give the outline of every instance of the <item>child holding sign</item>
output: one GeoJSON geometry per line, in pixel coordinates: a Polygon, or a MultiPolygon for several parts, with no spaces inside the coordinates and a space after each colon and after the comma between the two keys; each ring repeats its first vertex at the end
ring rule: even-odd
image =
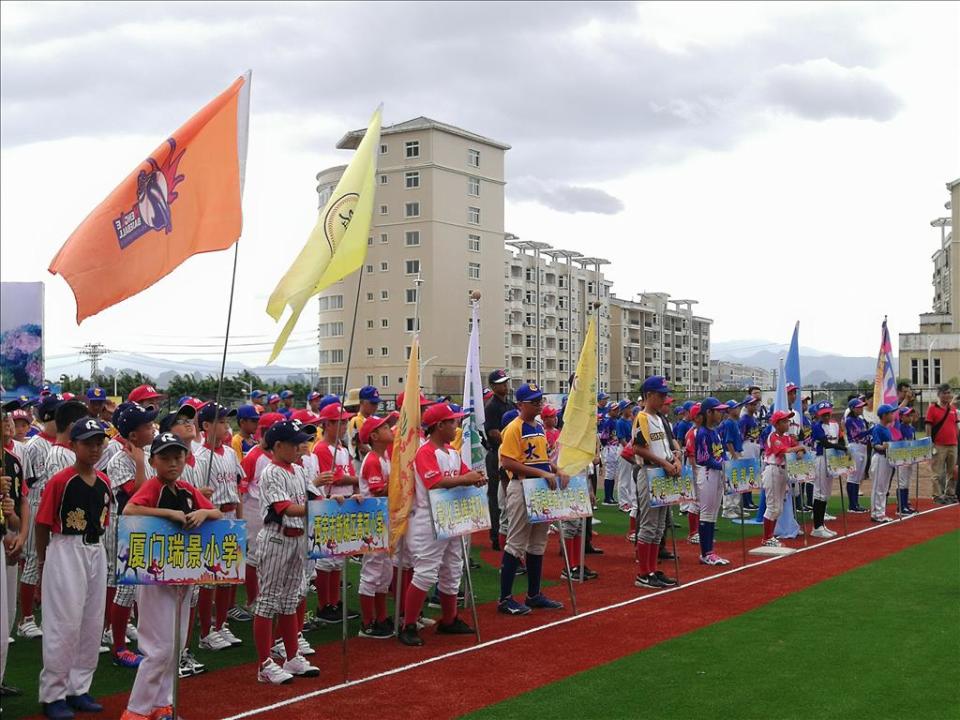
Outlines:
{"type": "Polygon", "coordinates": [[[838,534],[825,526],[827,503],[832,491],[832,477],[828,467],[825,449],[845,449],[845,444],[839,432],[839,424],[830,421],[834,405],[825,401],[816,404],[812,407],[814,418],[811,429],[811,438],[815,448],[816,455],[813,510],[814,528],[811,536],[826,539],[834,537],[838,534]]]}
{"type": "Polygon", "coordinates": [[[701,402],[700,413],[703,417],[703,424],[697,431],[695,441],[697,472],[697,487],[700,506],[699,539],[701,551],[700,562],[707,565],[718,566],[729,564],[729,560],[721,557],[713,550],[714,531],[724,489],[724,472],[723,463],[728,459],[722,439],[717,429],[727,407],[716,398],[709,397],[701,402]]]}
{"type": "MultiPolygon", "coordinates": [[[[177,616],[177,605],[180,604],[180,637],[185,638],[190,615],[191,592],[174,586],[142,585],[137,587],[138,621],[138,648],[143,657],[139,665],[133,687],[121,720],[154,720],[172,717],[172,682],[171,667],[176,653],[170,631],[177,616]]],[[[166,519],[190,529],[198,528],[204,521],[220,519],[222,515],[192,484],[181,479],[189,451],[187,444],[173,433],[165,432],[157,436],[150,446],[150,465],[156,475],[145,480],[138,490],[132,494],[121,513],[127,516],[145,516],[166,519]]]]}
{"type": "Polygon", "coordinates": [[[848,403],[848,412],[844,422],[848,448],[855,464],[853,472],[848,475],[846,485],[848,500],[848,512],[859,514],[868,512],[867,508],[862,508],[859,503],[859,489],[867,468],[868,446],[870,435],[866,420],[862,417],[866,403],[859,398],[852,398],[848,403]]]}
{"type": "Polygon", "coordinates": [[[776,524],[782,512],[787,489],[786,454],[794,452],[801,456],[806,449],[796,442],[795,436],[789,432],[791,419],[795,412],[781,410],[773,413],[770,419],[770,424],[773,430],[767,437],[765,444],[764,461],[765,465],[763,474],[762,485],[765,493],[766,507],[763,517],[763,539],[761,545],[768,547],[780,547],[781,543],[774,535],[776,524]]]}
{"type": "Polygon", "coordinates": [[[886,514],[886,497],[892,477],[896,470],[889,462],[886,456],[886,450],[893,437],[891,430],[897,411],[897,407],[889,404],[883,404],[876,410],[880,423],[871,428],[871,437],[873,452],[871,470],[874,479],[872,493],[871,522],[885,523],[893,520],[886,514]]]}
{"type": "Polygon", "coordinates": [[[428,592],[433,585],[437,583],[442,611],[442,617],[436,632],[446,634],[473,634],[475,630],[459,618],[457,611],[457,597],[463,565],[463,546],[459,537],[435,540],[428,493],[433,488],[452,488],[464,486],[485,486],[486,480],[481,473],[469,469],[463,462],[459,454],[448,445],[454,438],[463,413],[456,413],[444,402],[432,406],[422,414],[422,424],[427,435],[427,442],[417,450],[414,463],[416,487],[416,496],[406,535],[406,539],[413,561],[413,578],[406,592],[404,607],[404,625],[399,637],[400,642],[409,646],[422,646],[423,642],[418,633],[417,622],[428,592]]]}
{"type": "MultiPolygon", "coordinates": [[[[911,515],[917,512],[909,503],[909,485],[914,465],[910,464],[905,464],[896,468],[898,487],[897,493],[898,501],[898,513],[901,517],[911,515]]],[[[899,433],[903,441],[912,441],[916,435],[912,423],[916,416],[915,411],[910,406],[899,407],[894,425],[899,433]]]]}

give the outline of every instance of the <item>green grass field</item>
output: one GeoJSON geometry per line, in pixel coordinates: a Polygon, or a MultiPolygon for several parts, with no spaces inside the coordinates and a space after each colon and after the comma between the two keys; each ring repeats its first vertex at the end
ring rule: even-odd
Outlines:
{"type": "Polygon", "coordinates": [[[960,595],[960,532],[954,532],[831,579],[747,613],[663,643],[639,653],[543,687],[469,715],[470,720],[507,720],[511,718],[695,718],[699,717],[837,719],[919,718],[934,720],[960,717],[960,690],[956,674],[960,661],[960,631],[956,617],[960,595]]]}

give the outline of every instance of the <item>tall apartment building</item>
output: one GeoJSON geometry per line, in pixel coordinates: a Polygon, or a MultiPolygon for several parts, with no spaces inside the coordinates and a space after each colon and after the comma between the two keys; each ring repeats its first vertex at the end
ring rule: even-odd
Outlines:
{"type": "MultiPolygon", "coordinates": [[[[383,128],[378,157],[377,189],[366,264],[361,275],[355,339],[348,386],[374,384],[386,395],[402,391],[415,323],[418,294],[421,335],[421,383],[428,392],[457,393],[462,391],[469,318],[469,293],[481,291],[481,362],[483,371],[502,366],[504,356],[499,318],[504,314],[503,278],[504,230],[504,155],[511,146],[429,118],[421,117],[383,128]]],[[[351,324],[358,290],[356,274],[325,291],[319,299],[319,391],[336,392],[343,388],[351,324]]],[[[343,173],[341,166],[317,174],[321,207],[343,173]]],[[[341,149],[356,149],[366,130],[348,132],[336,145],[341,149]]]]}
{"type": "Polygon", "coordinates": [[[638,294],[633,301],[613,296],[609,301],[610,317],[610,389],[616,393],[628,393],[646,377],[656,374],[664,376],[667,381],[691,391],[704,391],[709,389],[710,377],[709,366],[710,329],[713,320],[693,314],[693,306],[698,301],[682,299],[671,300],[668,293],[651,292],[638,294]]]}
{"type": "Polygon", "coordinates": [[[745,365],[741,363],[721,360],[710,360],[710,389],[724,388],[729,389],[741,389],[756,385],[765,391],[775,388],[774,371],[745,365]]]}
{"type": "Polygon", "coordinates": [[[508,233],[504,260],[504,324],[505,368],[517,380],[537,382],[546,393],[564,393],[571,373],[575,370],[591,312],[597,312],[599,353],[598,382],[600,389],[608,390],[610,359],[609,305],[611,284],[599,270],[606,260],[586,257],[577,252],[556,249],[544,242],[524,241],[508,233]]]}
{"type": "Polygon", "coordinates": [[[960,240],[954,232],[960,222],[960,178],[946,184],[950,197],[945,206],[950,215],[935,218],[930,224],[940,229],[939,247],[933,255],[933,295],[932,312],[920,314],[918,333],[900,333],[899,338],[899,376],[910,379],[915,386],[933,387],[942,382],[960,382],[960,240]]]}

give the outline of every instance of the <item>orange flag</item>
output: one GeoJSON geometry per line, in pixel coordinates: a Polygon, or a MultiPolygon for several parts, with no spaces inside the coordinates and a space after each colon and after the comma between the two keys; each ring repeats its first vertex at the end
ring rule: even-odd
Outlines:
{"type": "Polygon", "coordinates": [[[246,158],[250,75],[249,71],[174,132],[151,156],[139,165],[74,231],[51,262],[49,272],[62,275],[73,291],[77,305],[77,323],[151,286],[194,254],[229,248],[239,237],[242,225],[241,198],[246,158]]]}

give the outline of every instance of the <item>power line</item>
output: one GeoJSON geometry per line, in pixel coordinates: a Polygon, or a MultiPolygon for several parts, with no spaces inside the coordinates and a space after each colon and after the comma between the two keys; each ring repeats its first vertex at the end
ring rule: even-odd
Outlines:
{"type": "Polygon", "coordinates": [[[90,364],[90,376],[91,382],[99,373],[99,362],[101,358],[111,352],[107,347],[100,343],[88,343],[79,349],[81,354],[89,360],[90,364]]]}

